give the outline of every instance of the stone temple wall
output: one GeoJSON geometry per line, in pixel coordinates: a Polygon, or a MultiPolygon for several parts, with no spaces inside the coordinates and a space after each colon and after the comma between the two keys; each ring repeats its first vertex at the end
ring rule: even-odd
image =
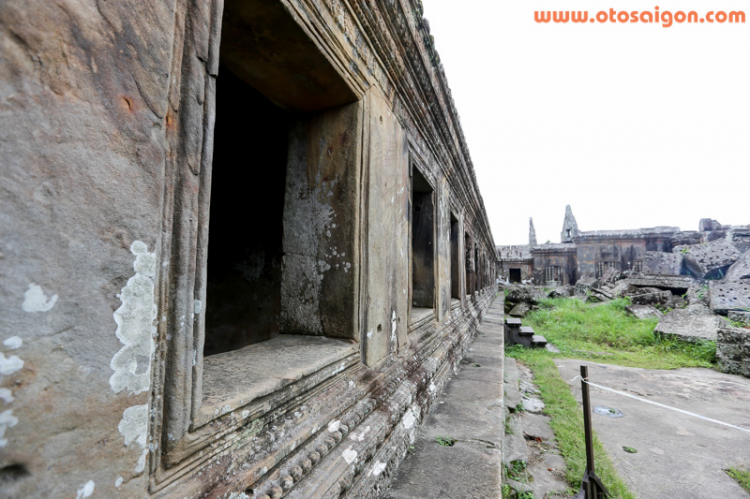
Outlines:
{"type": "Polygon", "coordinates": [[[496,270],[493,238],[450,91],[418,1],[193,0],[189,1],[53,2],[9,0],[0,9],[0,98],[1,106],[0,265],[0,497],[375,497],[388,483],[437,393],[460,359],[494,293],[496,270]],[[414,290],[424,291],[424,275],[432,276],[433,288],[414,305],[414,290]],[[414,251],[433,255],[414,272],[414,251]],[[411,227],[415,219],[432,221],[431,231],[411,227]]]}

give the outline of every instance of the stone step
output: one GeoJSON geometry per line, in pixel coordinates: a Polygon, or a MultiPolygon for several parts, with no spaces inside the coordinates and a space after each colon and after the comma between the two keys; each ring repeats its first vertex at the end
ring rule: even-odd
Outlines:
{"type": "Polygon", "coordinates": [[[532,347],[538,348],[542,348],[546,346],[548,342],[544,336],[534,334],[532,337],[532,347]]]}
{"type": "Polygon", "coordinates": [[[505,321],[505,323],[509,326],[516,326],[520,327],[522,324],[522,320],[518,318],[512,317],[508,317],[505,321]]]}
{"type": "Polygon", "coordinates": [[[533,328],[528,326],[523,326],[519,328],[519,335],[524,336],[534,336],[535,332],[533,328]]]}

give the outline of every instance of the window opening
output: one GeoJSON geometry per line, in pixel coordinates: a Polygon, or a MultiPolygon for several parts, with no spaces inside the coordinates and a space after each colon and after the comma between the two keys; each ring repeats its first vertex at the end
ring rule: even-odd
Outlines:
{"type": "Polygon", "coordinates": [[[412,256],[411,283],[412,294],[411,298],[412,310],[412,318],[417,319],[430,314],[435,306],[434,238],[434,223],[435,219],[434,198],[434,192],[431,186],[417,168],[413,168],[411,188],[412,200],[411,223],[412,256]]]}
{"type": "Polygon", "coordinates": [[[281,291],[283,218],[289,126],[289,114],[276,106],[222,65],[217,82],[216,116],[209,225],[204,356],[209,356],[237,349],[273,338],[279,334],[279,319],[281,303],[281,291]],[[264,196],[247,194],[253,186],[262,186],[264,196]]]}

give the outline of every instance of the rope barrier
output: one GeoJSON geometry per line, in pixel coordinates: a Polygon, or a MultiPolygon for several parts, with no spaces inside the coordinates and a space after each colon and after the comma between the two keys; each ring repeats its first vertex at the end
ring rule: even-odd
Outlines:
{"type": "Polygon", "coordinates": [[[745,428],[734,425],[718,420],[710,418],[694,413],[670,406],[649,400],[624,392],[600,385],[581,378],[581,376],[577,376],[570,381],[572,382],[578,379],[582,379],[583,382],[587,384],[610,392],[637,400],[646,403],[677,412],[714,423],[729,427],[738,430],[745,432],[750,433],[750,429],[745,428]]]}

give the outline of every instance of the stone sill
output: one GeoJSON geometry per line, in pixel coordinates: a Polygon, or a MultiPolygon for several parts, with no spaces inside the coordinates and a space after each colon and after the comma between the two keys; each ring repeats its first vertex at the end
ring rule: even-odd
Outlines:
{"type": "Polygon", "coordinates": [[[193,423],[196,426],[201,426],[225,414],[233,411],[250,403],[254,400],[277,391],[290,384],[343,360],[347,357],[358,352],[358,345],[350,340],[337,339],[320,336],[294,335],[283,334],[270,340],[233,351],[206,357],[203,361],[203,397],[200,409],[196,412],[193,423]]]}
{"type": "Polygon", "coordinates": [[[451,310],[455,309],[461,306],[461,300],[458,298],[452,298],[451,301],[451,310]]]}
{"type": "Polygon", "coordinates": [[[414,329],[430,321],[435,319],[435,308],[413,307],[411,309],[409,320],[409,329],[414,329]]]}

